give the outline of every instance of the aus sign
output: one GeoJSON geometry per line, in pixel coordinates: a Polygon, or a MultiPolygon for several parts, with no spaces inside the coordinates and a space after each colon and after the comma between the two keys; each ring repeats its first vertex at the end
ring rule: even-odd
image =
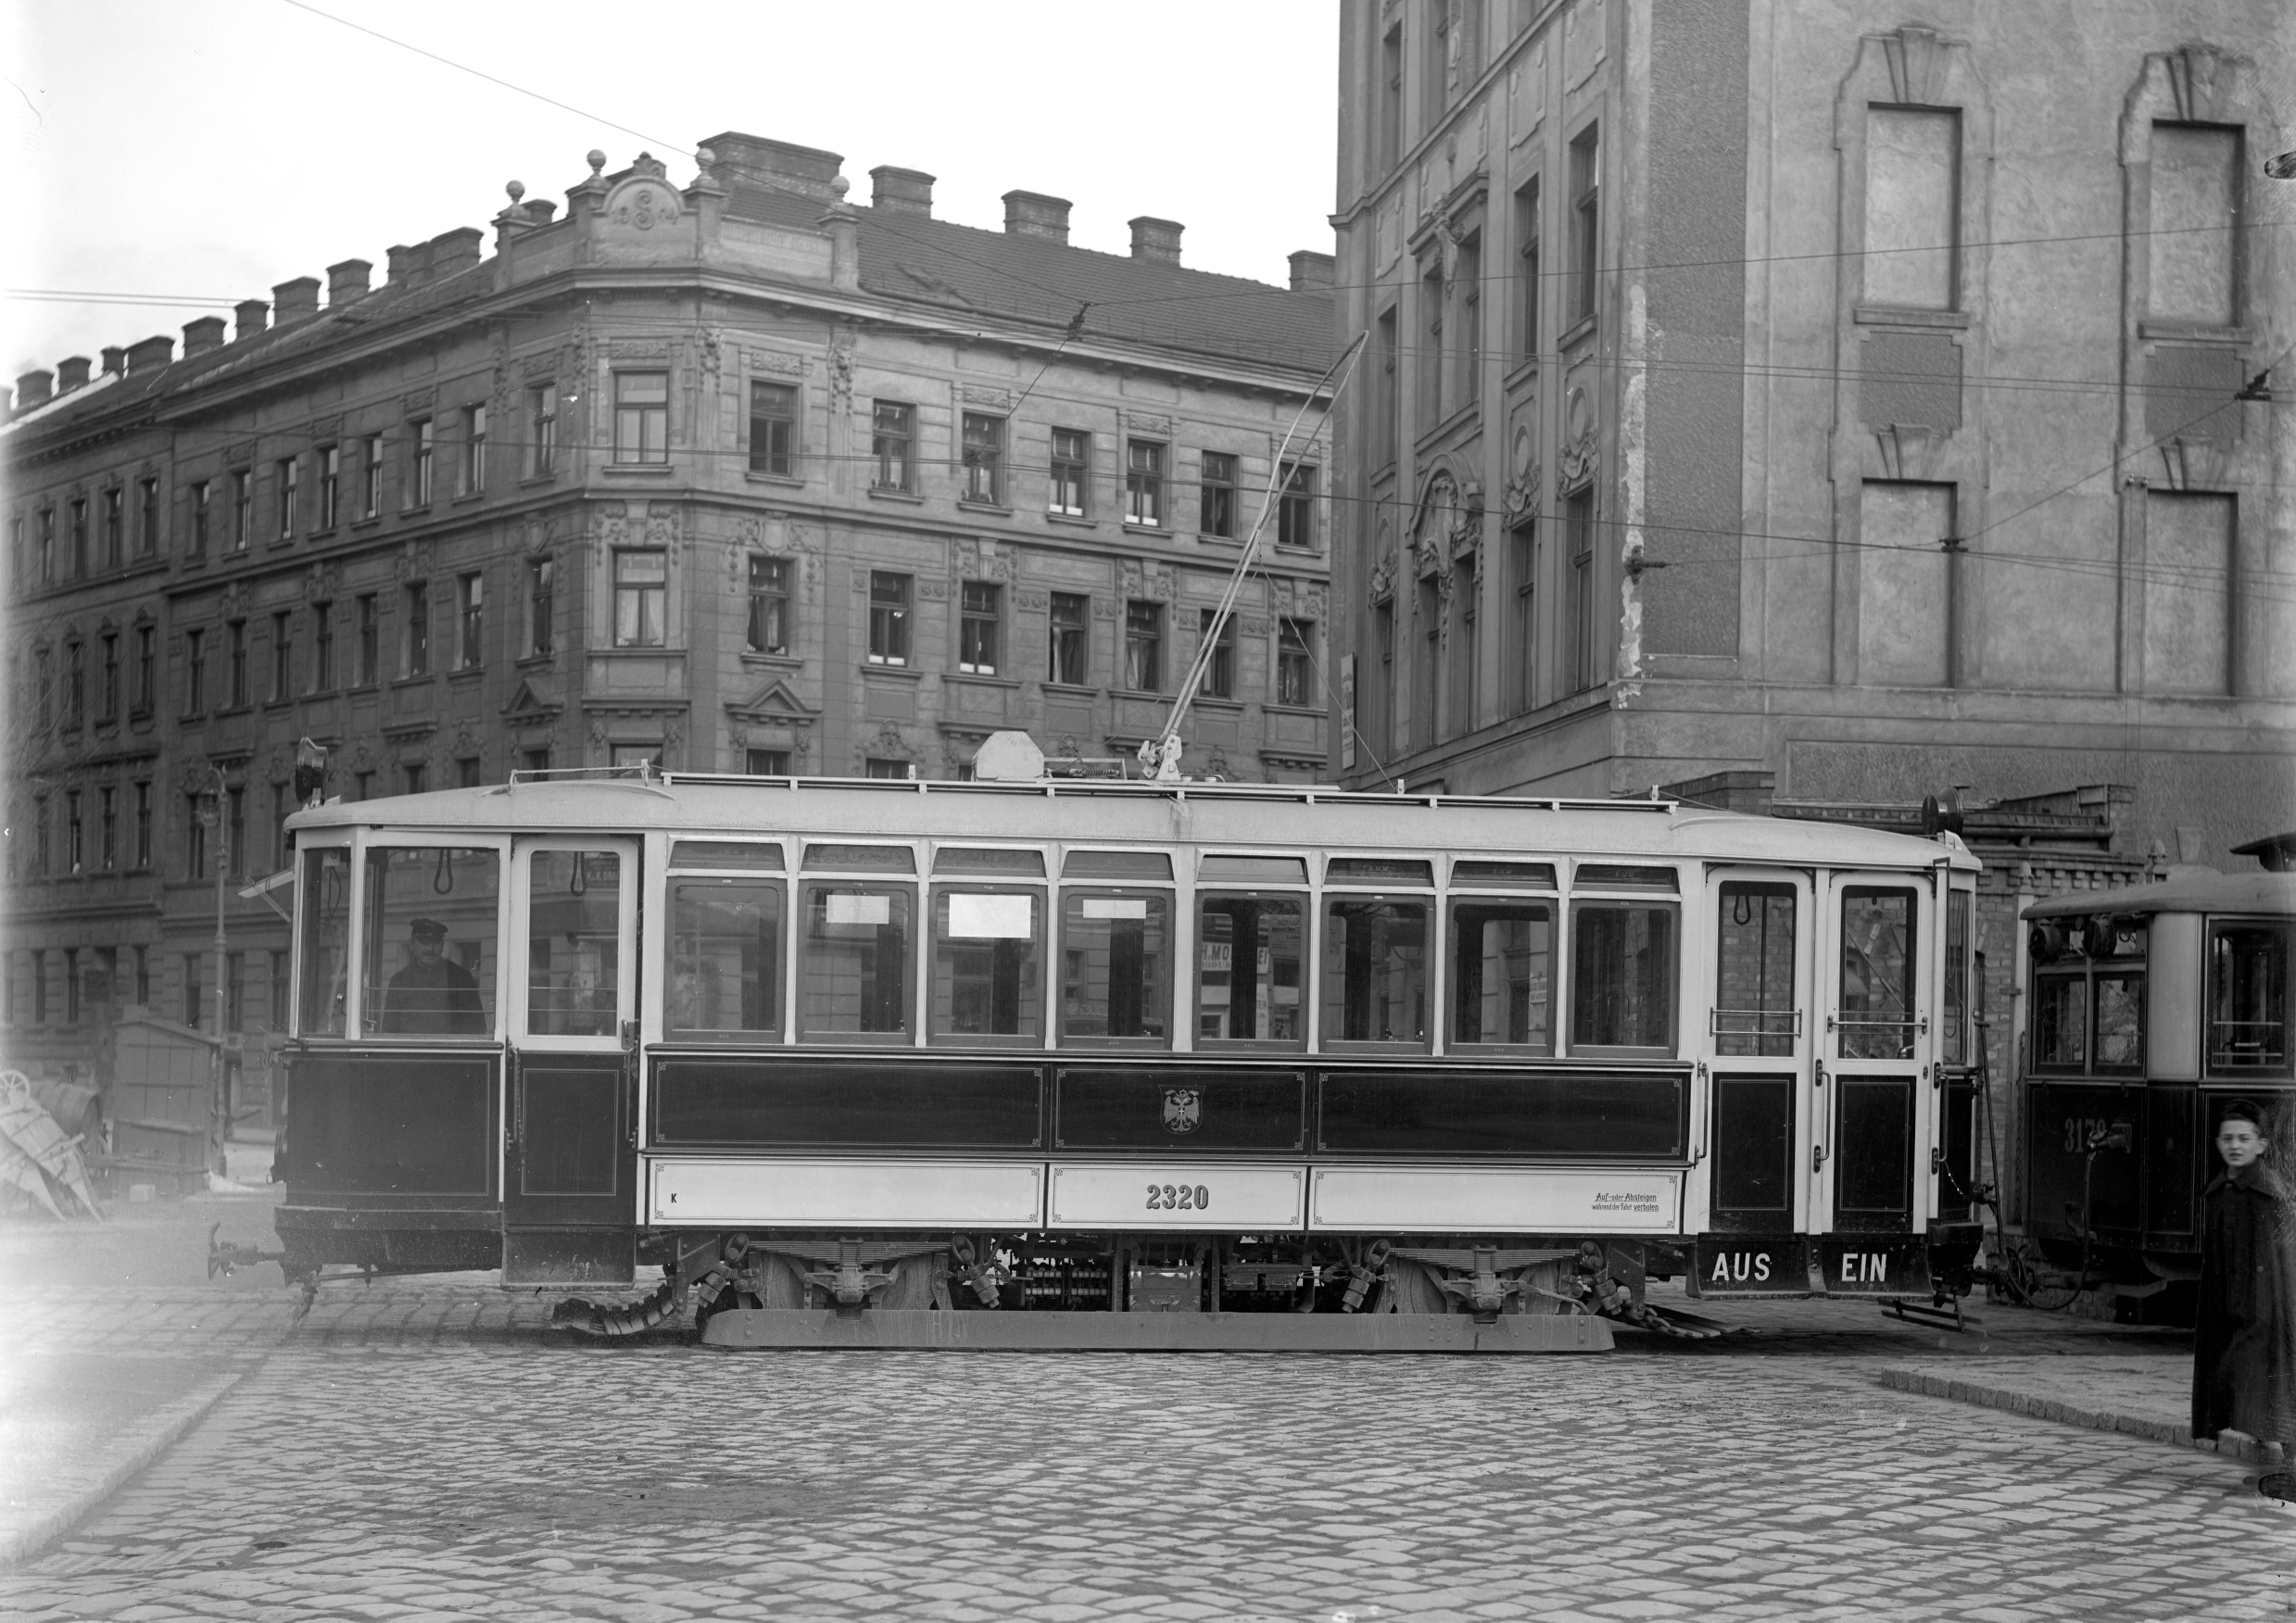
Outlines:
{"type": "Polygon", "coordinates": [[[1691,1293],[1701,1298],[1747,1297],[1802,1297],[1810,1294],[1808,1241],[1798,1236],[1766,1239],[1737,1237],[1708,1237],[1697,1241],[1689,1283],[1691,1293]]]}

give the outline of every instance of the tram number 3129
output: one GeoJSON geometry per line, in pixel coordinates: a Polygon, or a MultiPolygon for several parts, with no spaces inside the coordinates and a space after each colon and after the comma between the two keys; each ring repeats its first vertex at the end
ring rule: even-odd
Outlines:
{"type": "Polygon", "coordinates": [[[1208,1186],[1167,1185],[1148,1184],[1145,1210],[1208,1210],[1210,1202],[1208,1186]]]}

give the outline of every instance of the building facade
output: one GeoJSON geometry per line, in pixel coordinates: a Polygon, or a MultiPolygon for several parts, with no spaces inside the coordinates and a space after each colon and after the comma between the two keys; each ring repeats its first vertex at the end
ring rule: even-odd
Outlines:
{"type": "Polygon", "coordinates": [[[2199,861],[2296,824],[2296,415],[2288,407],[2296,325],[2295,189],[2264,177],[2263,161],[2291,145],[2270,89],[2296,82],[2296,40],[2277,7],[2236,0],[2083,10],[1953,2],[1922,11],[1790,0],[1349,0],[1342,22],[1338,276],[1344,338],[1369,334],[1369,386],[1343,397],[1335,655],[1354,691],[1334,752],[1346,783],[1611,794],[1733,773],[1764,774],[1780,799],[1911,803],[1961,784],[1980,802],[2110,782],[2135,789],[2124,836],[2199,861]]]}
{"type": "Polygon", "coordinates": [[[1069,247],[1066,200],[1014,191],[1002,233],[933,219],[929,174],[881,167],[869,207],[849,201],[838,155],[731,132],[708,142],[687,185],[648,157],[613,174],[599,153],[561,209],[512,187],[492,246],[473,228],[392,251],[382,286],[358,259],[299,281],[183,331],[20,378],[5,430],[11,717],[7,949],[0,1003],[14,1064],[103,1080],[111,1016],[132,1004],[213,1034],[244,1049],[251,1078],[285,1008],[286,923],[253,884],[283,868],[300,739],[325,749],[323,794],[355,799],[503,779],[510,771],[651,762],[679,770],[841,775],[960,775],[991,730],[1026,728],[1053,759],[1120,756],[1158,733],[1272,479],[1285,434],[1305,409],[1263,547],[1184,732],[1188,770],[1251,780],[1325,776],[1324,632],[1329,521],[1317,384],[1332,356],[1329,256],[1295,254],[1289,289],[1184,269],[1179,223],[1140,218],[1130,258],[1069,247]]]}

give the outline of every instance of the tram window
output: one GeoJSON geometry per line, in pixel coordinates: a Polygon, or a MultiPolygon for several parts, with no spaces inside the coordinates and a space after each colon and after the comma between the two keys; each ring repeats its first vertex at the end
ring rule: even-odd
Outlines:
{"type": "Polygon", "coordinates": [[[1557,888],[1556,870],[1551,863],[1459,860],[1453,864],[1452,884],[1463,888],[1553,890],[1557,888]]]}
{"type": "Polygon", "coordinates": [[[2213,1075],[2289,1074],[2288,1006],[2291,929],[2280,924],[2216,925],[2211,931],[2209,956],[2210,988],[2209,1069],[2213,1075]]]}
{"type": "MultiPolygon", "coordinates": [[[[1060,1040],[1123,1039],[1155,1047],[1168,1046],[1170,1013],[1170,897],[1161,894],[1068,889],[1063,892],[1060,1040]]],[[[1163,858],[1158,853],[1071,853],[1068,865],[1073,869],[1078,856],[1163,858]]]]}
{"type": "Polygon", "coordinates": [[[1154,851],[1085,849],[1068,850],[1063,864],[1063,878],[1169,883],[1174,876],[1169,853],[1154,851]]]}
{"type": "Polygon", "coordinates": [[[669,866],[674,869],[780,873],[784,866],[784,851],[779,842],[677,840],[672,844],[669,866]]]}
{"type": "Polygon", "coordinates": [[[1675,870],[1667,867],[1591,863],[1580,863],[1573,874],[1574,887],[1585,888],[1648,890],[1673,893],[1679,888],[1675,870]]]}
{"type": "Polygon", "coordinates": [[[778,1040],[781,1025],[778,1002],[781,982],[779,953],[783,889],[778,882],[729,878],[675,879],[669,887],[670,945],[665,977],[663,1030],[674,1040],[706,1040],[737,1035],[746,1040],[778,1040]]]}
{"type": "Polygon", "coordinates": [[[1028,849],[943,847],[935,851],[933,872],[937,874],[960,873],[1000,874],[1041,877],[1046,870],[1041,851],[1028,849]]]}
{"type": "Polygon", "coordinates": [[[930,1037],[935,1040],[1041,1039],[1043,997],[1042,953],[1043,893],[1016,888],[985,889],[936,887],[932,899],[933,942],[930,1037]]]}
{"type": "Polygon", "coordinates": [[[1672,1055],[1676,1044],[1674,1012],[1676,911],[1674,904],[1575,902],[1572,909],[1571,1051],[1576,1055],[1602,1050],[1672,1055]]]}
{"type": "Polygon", "coordinates": [[[346,1035],[350,924],[350,852],[347,848],[312,849],[305,852],[302,879],[301,981],[298,1030],[302,1037],[340,1037],[346,1035]]]}
{"type": "Polygon", "coordinates": [[[1426,946],[1428,902],[1415,899],[1352,897],[1328,899],[1322,969],[1323,1042],[1371,1042],[1424,1046],[1427,1033],[1426,946]]]}
{"type": "Polygon", "coordinates": [[[487,1036],[492,1032],[491,1003],[496,982],[496,945],[498,932],[499,854],[491,849],[376,846],[366,851],[362,1021],[365,1036],[487,1036]]]}
{"type": "Polygon", "coordinates": [[[915,866],[914,850],[905,845],[838,845],[815,843],[807,845],[803,862],[806,869],[914,874],[915,866]]]}
{"type": "Polygon", "coordinates": [[[1721,887],[1719,934],[1713,1025],[1717,1053],[1722,1056],[1790,1057],[1800,1025],[1795,993],[1797,896],[1791,885],[1726,883],[1721,887]]]}
{"type": "Polygon", "coordinates": [[[1203,883],[1306,885],[1306,862],[1303,858],[1262,855],[1209,854],[1200,857],[1199,881],[1203,883]]]}
{"type": "Polygon", "coordinates": [[[1949,893],[1947,903],[1945,983],[1942,1001],[1945,1013],[1941,1053],[1946,1064],[1969,1063],[1971,914],[1972,898],[1969,892],[1956,890],[1949,893]]]}
{"type": "Polygon", "coordinates": [[[533,1036],[598,1037],[613,1035],[618,1029],[621,856],[611,850],[545,850],[530,853],[526,1034],[533,1036]]]}
{"type": "Polygon", "coordinates": [[[2029,938],[2032,965],[2032,1065],[2037,1071],[2074,1073],[2141,1070],[2144,1061],[2145,956],[2150,935],[2142,920],[2121,920],[2100,915],[2051,919],[2034,927],[2029,938]]]}
{"type": "Polygon", "coordinates": [[[1851,887],[1843,891],[1839,996],[1840,1058],[1895,1060],[1911,1056],[1913,1047],[1913,969],[1915,959],[1915,893],[1911,890],[1851,887]]]}
{"type": "MultiPolygon", "coordinates": [[[[1302,995],[1305,897],[1207,892],[1199,895],[1196,1036],[1199,1043],[1246,1042],[1302,1047],[1305,1036],[1302,995]]],[[[1305,870],[1299,859],[1240,859],[1245,861],[1290,862],[1305,870]]]]}
{"type": "Polygon", "coordinates": [[[1335,857],[1327,861],[1326,883],[1336,885],[1374,885],[1432,887],[1432,864],[1426,860],[1335,857]]]}
{"type": "Polygon", "coordinates": [[[1457,1051],[1476,1047],[1552,1053],[1553,910],[1546,903],[1457,900],[1451,904],[1449,984],[1454,1005],[1449,1044],[1457,1051]]]}
{"type": "Polygon", "coordinates": [[[2144,1063],[2142,1013],[2145,999],[2145,975],[2142,971],[2101,970],[2095,975],[2095,1064],[2100,1071],[2139,1070],[2144,1063]]]}
{"type": "Polygon", "coordinates": [[[2088,1048],[2087,1010],[2088,977],[2077,970],[2072,973],[2039,974],[2036,975],[2033,1017],[2034,1069],[2079,1072],[2087,1070],[2088,1048]]]}
{"type": "MultiPolygon", "coordinates": [[[[801,1017],[804,1035],[904,1038],[911,1030],[910,939],[915,894],[910,887],[814,881],[803,886],[806,933],[802,968],[801,1017]]],[[[892,848],[907,857],[907,848],[892,848]]]]}

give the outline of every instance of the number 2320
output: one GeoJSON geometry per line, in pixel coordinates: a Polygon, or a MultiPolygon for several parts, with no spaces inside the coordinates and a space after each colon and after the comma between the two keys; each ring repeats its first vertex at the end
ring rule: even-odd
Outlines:
{"type": "Polygon", "coordinates": [[[1144,1210],[1207,1210],[1210,1202],[1208,1186],[1169,1185],[1150,1184],[1146,1186],[1147,1196],[1144,1210]]]}

